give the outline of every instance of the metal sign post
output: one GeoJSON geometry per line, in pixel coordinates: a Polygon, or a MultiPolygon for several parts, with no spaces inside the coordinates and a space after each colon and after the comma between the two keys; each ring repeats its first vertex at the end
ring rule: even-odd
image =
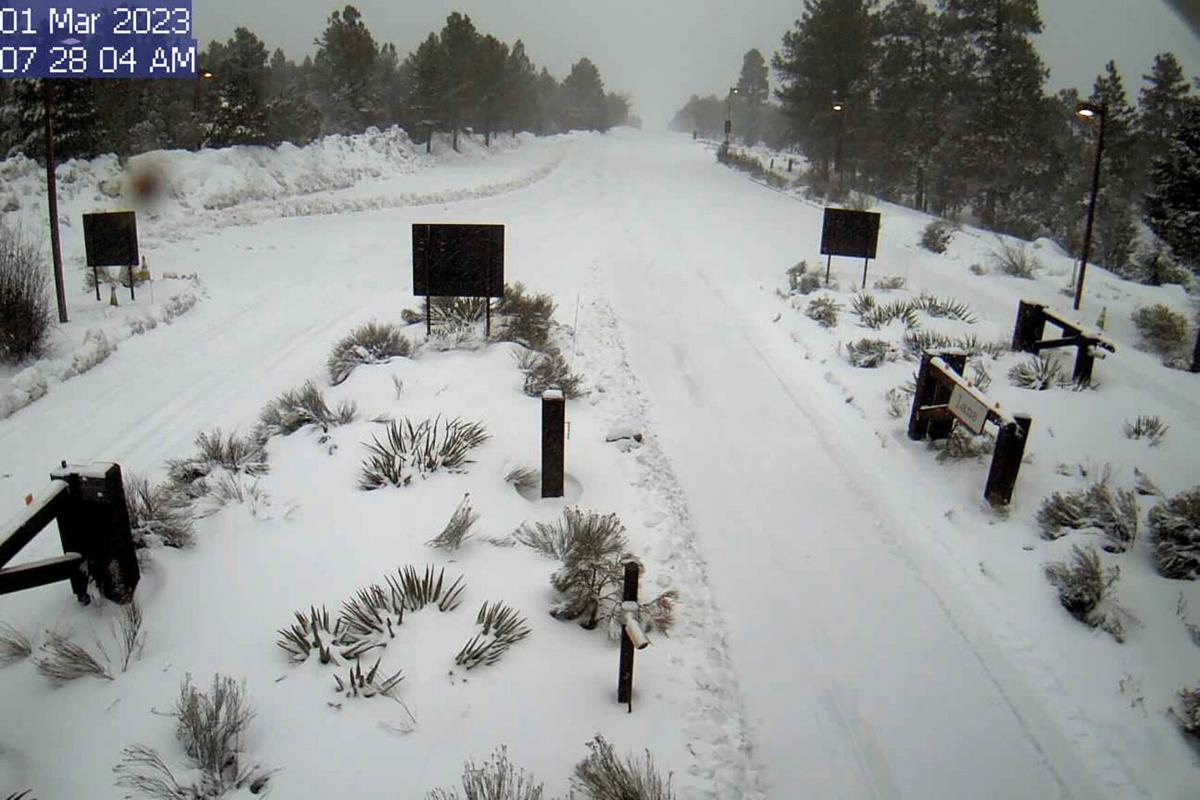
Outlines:
{"type": "Polygon", "coordinates": [[[116,267],[128,269],[131,299],[136,300],[135,288],[136,278],[133,265],[141,264],[138,241],[136,215],[135,211],[111,211],[107,212],[84,213],[83,217],[85,245],[88,266],[92,268],[96,286],[97,300],[100,300],[98,267],[116,267]]]}
{"type": "Polygon", "coordinates": [[[413,274],[414,295],[426,297],[427,336],[432,330],[431,297],[484,298],[487,302],[485,317],[486,334],[490,337],[491,319],[491,299],[504,297],[505,239],[505,226],[492,224],[416,224],[412,226],[413,274]]]}
{"type": "Polygon", "coordinates": [[[826,283],[830,280],[832,257],[836,255],[864,259],[863,288],[866,288],[867,272],[870,259],[876,258],[881,219],[880,213],[843,209],[825,208],[820,253],[828,256],[826,283]]]}

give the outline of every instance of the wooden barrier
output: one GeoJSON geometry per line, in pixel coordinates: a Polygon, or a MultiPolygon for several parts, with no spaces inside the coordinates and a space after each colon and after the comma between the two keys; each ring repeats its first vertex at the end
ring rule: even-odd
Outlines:
{"type": "Polygon", "coordinates": [[[1032,421],[1028,414],[1008,415],[963,378],[967,357],[960,349],[936,352],[927,351],[922,355],[908,427],[908,437],[913,440],[949,438],[956,422],[964,424],[976,434],[981,433],[989,421],[999,428],[984,495],[988,503],[994,507],[1008,505],[1011,500],[1032,421]]]}
{"type": "Polygon", "coordinates": [[[62,468],[51,473],[52,484],[40,500],[28,509],[6,530],[0,531],[0,595],[67,580],[78,600],[85,605],[90,601],[86,588],[90,576],[104,597],[117,603],[126,603],[132,599],[140,574],[133,542],[121,469],[115,464],[68,468],[64,461],[62,468]],[[57,522],[64,555],[9,568],[4,566],[52,522],[57,522]]]}
{"type": "Polygon", "coordinates": [[[1043,350],[1069,346],[1077,347],[1073,378],[1077,384],[1086,385],[1090,383],[1095,359],[1104,355],[1097,350],[1104,350],[1115,353],[1117,349],[1112,342],[1099,334],[1088,330],[1078,323],[1065,318],[1044,304],[1021,300],[1019,304],[1012,342],[1012,350],[1037,354],[1043,350]],[[1062,338],[1043,340],[1045,323],[1056,325],[1062,332],[1062,338]]]}

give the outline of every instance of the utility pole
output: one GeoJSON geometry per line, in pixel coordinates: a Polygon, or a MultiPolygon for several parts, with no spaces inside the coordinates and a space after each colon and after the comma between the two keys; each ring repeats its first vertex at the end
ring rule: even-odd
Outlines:
{"type": "Polygon", "coordinates": [[[59,322],[63,324],[69,322],[62,263],[56,180],[56,168],[53,141],[53,86],[50,80],[42,79],[45,121],[47,189],[52,255],[59,322]]]}
{"type": "Polygon", "coordinates": [[[1075,294],[1073,307],[1076,311],[1080,309],[1085,274],[1090,254],[1094,219],[1100,185],[1101,162],[1104,144],[1107,109],[1106,104],[1081,103],[1077,111],[1078,115],[1088,118],[1099,115],[1099,126],[1092,181],[1092,188],[1087,217],[1082,257],[1075,288],[1075,294]]]}

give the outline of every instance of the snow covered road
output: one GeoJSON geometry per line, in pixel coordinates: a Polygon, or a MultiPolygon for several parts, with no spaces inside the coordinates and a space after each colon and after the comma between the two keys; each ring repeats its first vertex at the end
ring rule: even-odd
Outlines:
{"type": "Polygon", "coordinates": [[[110,361],[0,424],[1,499],[6,507],[44,482],[44,473],[59,460],[114,459],[145,466],[185,451],[199,425],[244,426],[271,396],[308,378],[349,325],[412,305],[408,226],[415,221],[490,221],[508,224],[509,278],[557,296],[560,321],[570,324],[579,297],[579,349],[597,347],[595,303],[610,307],[631,366],[649,403],[650,432],[671,461],[686,500],[728,642],[763,789],[770,798],[1096,797],[1093,779],[992,641],[992,635],[931,558],[911,548],[914,522],[903,476],[884,473],[872,456],[880,446],[867,426],[857,429],[830,411],[842,397],[764,315],[765,301],[787,266],[814,250],[820,214],[716,165],[708,152],[682,138],[617,133],[575,141],[556,170],[524,189],[452,204],[282,220],[223,231],[209,238],[164,243],[153,257],[177,272],[199,271],[211,298],[171,328],[124,343],[110,361]]]}

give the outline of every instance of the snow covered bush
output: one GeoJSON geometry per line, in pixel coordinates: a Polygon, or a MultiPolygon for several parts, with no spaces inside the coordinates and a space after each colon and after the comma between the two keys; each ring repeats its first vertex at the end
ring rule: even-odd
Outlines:
{"type": "Polygon", "coordinates": [[[275,643],[286,652],[293,663],[303,663],[315,650],[322,664],[329,664],[333,659],[332,647],[341,635],[342,621],[339,615],[332,625],[328,610],[322,606],[319,611],[315,605],[310,607],[309,613],[298,611],[294,612],[296,622],[287,628],[279,629],[280,638],[275,643]]]}
{"type": "Polygon", "coordinates": [[[515,467],[506,474],[504,480],[506,483],[510,484],[519,491],[530,491],[537,488],[540,484],[540,471],[534,468],[528,467],[515,467]]]}
{"type": "Polygon", "coordinates": [[[820,286],[820,277],[818,273],[809,271],[807,261],[803,260],[787,270],[789,289],[792,293],[809,294],[817,290],[820,286]]]}
{"type": "Polygon", "coordinates": [[[588,745],[589,755],[576,765],[572,782],[572,789],[579,792],[584,800],[673,800],[675,796],[671,787],[672,776],[669,772],[665,779],[660,775],[649,751],[645,752],[644,758],[636,760],[628,756],[623,760],[617,756],[613,747],[601,735],[597,735],[588,745]]]}
{"type": "Polygon", "coordinates": [[[118,786],[132,790],[145,797],[178,800],[219,797],[237,789],[245,789],[251,794],[260,794],[267,784],[272,772],[244,765],[243,736],[255,714],[246,702],[244,687],[231,678],[215,675],[210,693],[206,694],[192,686],[190,675],[184,679],[173,713],[176,723],[176,736],[188,758],[190,772],[199,774],[193,782],[182,784],[156,750],[140,745],[124,748],[121,762],[114,768],[118,786]]]}
{"type": "Polygon", "coordinates": [[[549,346],[554,314],[556,306],[550,294],[529,294],[522,283],[518,282],[505,287],[504,297],[497,304],[497,312],[501,317],[498,335],[499,340],[515,342],[533,350],[544,350],[549,346]]]}
{"type": "Polygon", "coordinates": [[[545,390],[560,389],[566,398],[573,399],[582,395],[582,377],[573,372],[558,348],[551,347],[543,352],[523,350],[514,355],[518,369],[525,375],[523,390],[526,395],[539,398],[545,390]]]}
{"type": "Polygon", "coordinates": [[[470,504],[469,493],[464,495],[463,499],[440,534],[428,542],[430,546],[441,549],[451,551],[457,550],[466,539],[470,538],[470,530],[479,517],[473,510],[470,504]]]}
{"type": "Polygon", "coordinates": [[[482,627],[482,631],[471,638],[463,647],[455,657],[455,663],[469,670],[481,665],[491,665],[497,662],[504,653],[515,644],[527,638],[531,632],[526,620],[515,609],[500,602],[489,604],[485,602],[477,613],[476,624],[482,627]]]}
{"type": "Polygon", "coordinates": [[[487,441],[490,437],[482,423],[462,421],[458,418],[445,421],[439,416],[431,420],[427,419],[415,424],[408,418],[387,423],[383,440],[373,436],[373,443],[366,445],[372,455],[363,462],[359,485],[361,489],[372,490],[388,486],[408,486],[414,475],[422,477],[441,469],[451,472],[463,472],[468,464],[473,463],[467,456],[471,450],[487,441]]]}
{"type": "Polygon", "coordinates": [[[48,278],[42,256],[33,240],[4,222],[0,222],[0,363],[16,363],[42,354],[53,320],[48,278]]]}
{"type": "Polygon", "coordinates": [[[459,326],[465,324],[483,321],[486,315],[488,300],[483,298],[453,297],[432,297],[430,301],[430,315],[432,323],[436,326],[459,326]]]}
{"type": "Polygon", "coordinates": [[[888,412],[891,417],[898,419],[905,416],[909,413],[915,389],[914,383],[901,386],[893,387],[887,390],[884,396],[888,406],[888,412]]]}
{"type": "Polygon", "coordinates": [[[1187,344],[1188,336],[1188,321],[1185,316],[1162,304],[1156,304],[1151,306],[1137,308],[1132,315],[1132,320],[1142,335],[1144,341],[1150,349],[1161,354],[1169,354],[1187,344]]]}
{"type": "Polygon", "coordinates": [[[361,364],[377,364],[386,363],[394,357],[409,357],[412,352],[412,344],[395,325],[384,323],[368,322],[358,327],[336,344],[327,362],[331,383],[336,386],[347,379],[355,367],[361,364]]]}
{"type": "Polygon", "coordinates": [[[906,285],[906,279],[902,276],[886,276],[875,280],[873,286],[875,289],[883,291],[890,291],[903,289],[906,285]]]}
{"type": "Polygon", "coordinates": [[[208,494],[213,488],[208,481],[209,477],[219,478],[221,474],[256,476],[269,472],[266,453],[261,442],[253,438],[240,438],[234,432],[225,437],[219,428],[210,432],[201,432],[195,439],[197,453],[190,458],[167,461],[170,489],[194,501],[208,494]]]}
{"type": "Polygon", "coordinates": [[[805,310],[805,314],[825,328],[830,329],[836,326],[839,312],[842,308],[840,304],[831,297],[818,297],[809,302],[805,310]]]}
{"type": "Polygon", "coordinates": [[[927,446],[938,453],[936,460],[940,463],[945,463],[949,461],[978,460],[991,455],[995,448],[995,437],[988,430],[979,435],[975,435],[961,425],[955,425],[952,429],[949,437],[941,440],[931,440],[927,446]]]}
{"type": "Polygon", "coordinates": [[[1111,488],[1110,472],[1106,466],[1097,480],[1084,489],[1063,494],[1056,492],[1043,501],[1037,513],[1037,519],[1045,539],[1058,539],[1071,530],[1096,530],[1105,535],[1108,541],[1103,548],[1110,552],[1123,552],[1137,539],[1140,516],[1136,495],[1133,491],[1111,488]]]}
{"type": "Polygon", "coordinates": [[[0,622],[0,666],[6,666],[20,660],[31,657],[33,650],[32,640],[27,634],[5,623],[0,622]]]}
{"type": "MultiPolygon", "coordinates": [[[[398,570],[396,577],[386,576],[384,584],[372,584],[358,590],[352,598],[344,602],[333,630],[338,634],[332,642],[339,647],[337,655],[348,661],[357,660],[360,655],[376,648],[386,648],[403,622],[406,612],[417,612],[432,604],[442,613],[453,611],[460,603],[465,586],[462,575],[450,583],[446,582],[444,570],[427,565],[422,573],[410,565],[398,570]]],[[[288,635],[287,640],[278,642],[281,647],[298,655],[298,642],[288,635]]],[[[328,619],[322,619],[323,624],[328,631],[328,619]]]]}
{"type": "Polygon", "coordinates": [[[1075,545],[1072,550],[1071,564],[1056,561],[1046,567],[1047,578],[1058,591],[1061,605],[1077,619],[1092,627],[1098,627],[1110,633],[1120,643],[1124,638],[1124,627],[1122,619],[1129,616],[1116,602],[1113,587],[1119,576],[1119,567],[1103,568],[1098,554],[1091,548],[1085,550],[1075,545]]]}
{"type": "Polygon", "coordinates": [[[898,299],[879,305],[873,295],[866,293],[860,293],[853,296],[851,303],[852,308],[865,326],[877,330],[895,321],[901,321],[909,330],[920,326],[912,300],[898,299]]]}
{"type": "Polygon", "coordinates": [[[1169,428],[1157,415],[1140,415],[1132,422],[1126,421],[1123,425],[1123,431],[1126,438],[1135,440],[1146,439],[1152,448],[1162,443],[1169,428]]]}
{"type": "Polygon", "coordinates": [[[955,232],[955,226],[944,220],[938,219],[930,222],[923,230],[920,241],[920,247],[937,254],[944,254],[955,232]]]}
{"type": "Polygon", "coordinates": [[[115,344],[110,341],[104,331],[97,329],[87,330],[81,348],[73,353],[71,362],[63,372],[61,378],[66,380],[89,371],[105,361],[117,348],[115,344]]]}
{"type": "Polygon", "coordinates": [[[1151,509],[1149,516],[1149,524],[1151,539],[1155,547],[1155,557],[1158,570],[1163,576],[1174,579],[1195,580],[1200,577],[1200,486],[1196,486],[1167,500],[1151,509]]]}
{"type": "Polygon", "coordinates": [[[995,359],[1009,351],[1010,343],[1006,341],[983,341],[973,334],[962,336],[955,336],[933,331],[909,331],[905,333],[903,342],[907,358],[918,359],[927,349],[932,351],[950,349],[963,350],[969,359],[985,355],[995,359]]]}
{"type": "Polygon", "coordinates": [[[537,782],[523,770],[518,771],[508,760],[506,748],[502,746],[483,765],[477,765],[470,760],[465,763],[462,776],[462,796],[454,789],[433,789],[427,795],[426,800],[543,800],[543,785],[537,782]]]}
{"type": "Polygon", "coordinates": [[[1180,704],[1178,709],[1171,709],[1171,713],[1183,731],[1193,736],[1200,737],[1200,685],[1193,688],[1185,688],[1179,692],[1180,704]]]}
{"type": "Polygon", "coordinates": [[[975,324],[977,318],[973,311],[964,303],[953,298],[939,298],[927,292],[922,291],[917,297],[910,299],[910,307],[916,311],[920,311],[933,318],[949,318],[969,324],[975,324]]]}
{"type": "Polygon", "coordinates": [[[308,425],[318,426],[326,430],[352,422],[357,414],[357,406],[351,401],[341,402],[335,410],[329,407],[320,388],[313,381],[308,381],[299,389],[286,391],[268,403],[260,414],[260,421],[256,434],[258,438],[264,440],[276,435],[289,435],[308,425]]]}
{"type": "Polygon", "coordinates": [[[135,544],[142,548],[153,540],[167,547],[184,548],[194,544],[194,515],[187,497],[182,495],[169,484],[152,485],[147,478],[130,473],[125,482],[126,501],[135,544]]]}
{"type": "Polygon", "coordinates": [[[1030,254],[1025,244],[1014,244],[998,238],[998,248],[989,253],[989,260],[994,268],[1007,275],[1028,279],[1032,279],[1041,266],[1036,257],[1030,254]]]}
{"type": "Polygon", "coordinates": [[[1044,391],[1056,386],[1063,387],[1072,385],[1072,380],[1067,374],[1062,362],[1054,357],[1033,356],[1032,358],[1014,365],[1009,371],[1008,376],[1011,384],[1020,388],[1038,391],[1044,391]]]}
{"type": "Polygon", "coordinates": [[[851,365],[861,368],[876,368],[887,362],[896,360],[898,353],[890,342],[880,339],[863,338],[856,342],[845,343],[847,357],[851,365]]]}

